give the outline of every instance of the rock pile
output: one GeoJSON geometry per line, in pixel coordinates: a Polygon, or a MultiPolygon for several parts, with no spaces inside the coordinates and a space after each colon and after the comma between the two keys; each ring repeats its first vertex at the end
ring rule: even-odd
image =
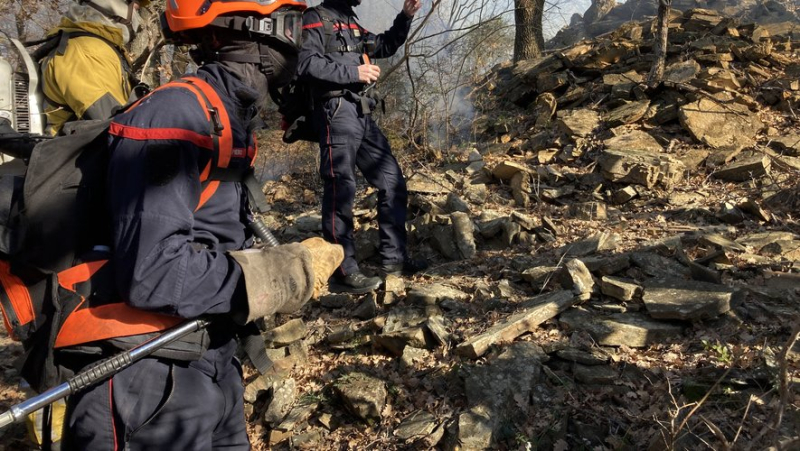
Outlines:
{"type": "MultiPolygon", "coordinates": [[[[649,429],[658,411],[672,409],[665,385],[649,393],[647,389],[665,375],[640,364],[650,353],[660,369],[680,360],[679,354],[706,346],[724,360],[729,349],[717,343],[699,345],[709,335],[738,341],[740,349],[764,341],[741,331],[761,327],[775,331],[774,324],[797,313],[800,296],[800,232],[790,215],[770,202],[782,186],[798,190],[798,122],[792,115],[799,101],[797,41],[755,25],[740,25],[713,11],[696,9],[676,14],[671,32],[667,81],[654,90],[641,85],[652,61],[648,59],[652,22],[629,24],[605,37],[495,71],[490,77],[491,97],[503,96],[514,109],[494,108],[478,124],[486,141],[433,171],[409,173],[412,213],[410,234],[415,250],[435,264],[414,281],[389,276],[379,291],[362,296],[328,295],[297,317],[266,334],[276,374],[250,378],[245,394],[251,421],[269,446],[317,449],[376,446],[390,448],[465,450],[495,449],[513,443],[507,428],[536,439],[539,448],[603,447],[617,439],[608,430],[638,431],[632,448],[665,449],[662,431],[649,429]],[[331,364],[312,378],[306,365],[309,360],[331,364]],[[603,398],[602,407],[579,400],[603,398]],[[309,396],[309,377],[317,390],[309,396]]],[[[711,389],[748,390],[770,386],[778,371],[775,346],[765,346],[763,362],[722,374],[706,362],[681,363],[684,373],[672,366],[685,398],[695,402],[711,389]]],[[[378,241],[374,221],[376,193],[369,193],[356,209],[358,259],[368,269],[378,241]]],[[[284,225],[276,213],[271,222],[287,242],[319,233],[320,219],[317,213],[286,216],[284,225]]],[[[279,184],[268,190],[274,204],[291,204],[305,195],[279,184]]],[[[742,403],[732,410],[719,409],[725,419],[746,408],[742,403]]],[[[767,402],[752,407],[768,418],[767,402]]]]}
{"type": "MultiPolygon", "coordinates": [[[[574,45],[583,39],[597,37],[617,29],[627,22],[644,20],[657,15],[658,2],[649,0],[628,0],[624,2],[617,2],[613,0],[592,0],[591,5],[583,15],[577,13],[572,16],[569,26],[563,28],[546,45],[551,49],[558,49],[574,45]]],[[[682,11],[697,8],[708,9],[744,22],[754,22],[764,24],[778,24],[782,27],[796,28],[798,21],[798,5],[789,0],[771,0],[767,1],[745,0],[672,0],[672,8],[682,11]]]]}
{"type": "MultiPolygon", "coordinates": [[[[629,23],[604,37],[580,43],[547,56],[501,68],[489,76],[490,91],[531,113],[528,119],[512,125],[497,121],[495,115],[483,117],[480,128],[487,137],[497,136],[501,140],[490,152],[527,154],[535,164],[575,161],[589,152],[603,177],[611,182],[670,189],[704,165],[716,169],[712,176],[725,181],[739,182],[770,174],[772,160],[778,159],[782,165],[797,168],[800,137],[795,130],[781,131],[769,125],[783,117],[795,117],[800,105],[800,42],[794,34],[779,25],[738,25],[737,21],[710,10],[692,9],[682,13],[676,11],[670,26],[668,56],[664,81],[653,89],[643,85],[652,64],[652,36],[655,22],[629,23]],[[739,155],[744,149],[761,151],[739,155]]],[[[616,196],[618,204],[637,194],[631,189],[616,196]]],[[[523,192],[531,185],[522,178],[513,182],[523,192]]],[[[505,169],[499,178],[511,174],[505,169]]]]}

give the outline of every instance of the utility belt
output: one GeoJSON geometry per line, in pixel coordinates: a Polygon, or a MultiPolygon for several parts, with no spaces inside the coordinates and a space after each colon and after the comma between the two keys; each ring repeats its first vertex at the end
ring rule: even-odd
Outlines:
{"type": "Polygon", "coordinates": [[[313,97],[319,99],[316,106],[320,106],[329,100],[333,98],[343,97],[348,100],[361,106],[361,110],[364,115],[370,114],[374,111],[374,107],[370,104],[370,100],[374,101],[374,105],[380,105],[382,113],[385,113],[385,102],[383,98],[377,90],[373,82],[357,93],[348,89],[325,91],[317,94],[313,97]]]}

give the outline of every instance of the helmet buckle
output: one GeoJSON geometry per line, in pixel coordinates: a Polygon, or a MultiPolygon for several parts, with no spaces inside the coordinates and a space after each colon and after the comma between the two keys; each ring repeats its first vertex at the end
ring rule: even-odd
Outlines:
{"type": "Polygon", "coordinates": [[[271,36],[273,33],[273,23],[272,19],[268,18],[257,19],[251,16],[246,18],[245,22],[245,26],[248,31],[255,33],[271,36]]]}

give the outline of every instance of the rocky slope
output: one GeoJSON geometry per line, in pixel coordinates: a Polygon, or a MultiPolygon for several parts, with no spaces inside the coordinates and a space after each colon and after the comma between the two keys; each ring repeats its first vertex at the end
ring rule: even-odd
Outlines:
{"type": "MultiPolygon", "coordinates": [[[[631,21],[638,22],[657,15],[657,1],[647,0],[629,0],[624,2],[613,0],[592,0],[592,4],[583,15],[574,14],[569,25],[561,30],[547,43],[547,47],[557,49],[572,45],[585,38],[593,38],[612,31],[631,21]]],[[[742,23],[758,23],[762,24],[791,23],[797,25],[799,18],[797,14],[800,9],[800,4],[795,0],[672,0],[672,7],[680,12],[696,8],[711,10],[727,16],[742,23]]]]}
{"type": "MultiPolygon", "coordinates": [[[[474,124],[480,141],[471,149],[399,151],[411,194],[410,236],[413,252],[428,259],[432,268],[412,278],[390,277],[378,292],[362,296],[326,295],[296,315],[266,320],[262,326],[274,366],[269,375],[246,374],[246,412],[255,449],[596,449],[797,449],[800,414],[797,393],[800,317],[800,227],[797,217],[800,188],[799,44],[791,34],[764,26],[740,24],[709,10],[677,12],[670,40],[667,81],[654,90],[640,85],[648,70],[652,22],[631,23],[602,38],[585,41],[544,58],[498,68],[487,76],[477,105],[486,113],[474,124]]],[[[319,184],[309,160],[301,170],[264,186],[274,209],[264,218],[284,243],[320,234],[319,184]]],[[[356,213],[359,257],[365,269],[375,268],[377,233],[374,220],[376,193],[362,186],[356,213]]],[[[19,347],[0,342],[6,387],[0,399],[5,407],[16,398],[10,357],[19,347]]],[[[0,448],[21,449],[21,428],[0,436],[0,448]]],[[[257,169],[275,174],[276,155],[267,153],[257,169]]],[[[277,133],[259,142],[275,141],[277,133]]]]}

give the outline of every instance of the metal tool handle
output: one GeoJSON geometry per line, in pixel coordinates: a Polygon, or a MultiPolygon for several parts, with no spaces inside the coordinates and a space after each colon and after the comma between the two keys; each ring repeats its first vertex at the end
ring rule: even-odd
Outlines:
{"type": "Polygon", "coordinates": [[[180,325],[158,336],[153,338],[131,350],[108,358],[79,373],[65,382],[34,397],[14,406],[8,411],[0,415],[0,429],[13,423],[21,421],[28,415],[51,403],[84,389],[89,386],[104,380],[141,359],[148,356],[157,350],[191,333],[205,328],[210,322],[204,319],[197,319],[180,325]]]}
{"type": "Polygon", "coordinates": [[[256,219],[248,225],[255,235],[263,242],[270,247],[276,247],[280,244],[277,239],[260,219],[256,219]]]}

